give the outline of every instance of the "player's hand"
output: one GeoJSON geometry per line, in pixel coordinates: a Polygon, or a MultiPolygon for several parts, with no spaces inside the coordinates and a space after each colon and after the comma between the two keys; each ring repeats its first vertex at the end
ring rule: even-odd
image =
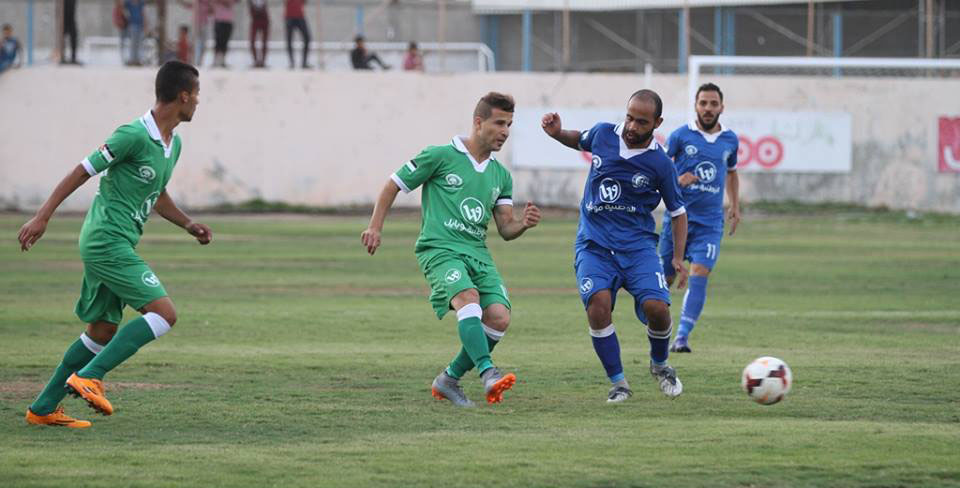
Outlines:
{"type": "Polygon", "coordinates": [[[34,217],[23,225],[19,232],[18,237],[21,247],[21,251],[27,251],[44,235],[48,222],[48,221],[42,218],[34,217]]]}
{"type": "Polygon", "coordinates": [[[185,226],[185,230],[191,235],[194,236],[201,245],[206,245],[213,241],[213,237],[212,230],[206,224],[190,222],[185,226]]]}
{"type": "Polygon", "coordinates": [[[738,225],[741,219],[741,216],[739,206],[731,206],[728,212],[727,220],[730,224],[730,230],[729,235],[732,236],[735,232],[738,225]]]}
{"type": "Polygon", "coordinates": [[[542,127],[545,133],[554,138],[562,131],[562,125],[560,117],[557,113],[548,113],[543,116],[542,121],[542,127]]]}
{"type": "Polygon", "coordinates": [[[536,226],[539,222],[541,217],[541,213],[539,208],[531,202],[527,202],[523,212],[522,223],[524,229],[528,229],[536,226]]]}
{"type": "Polygon", "coordinates": [[[381,243],[381,233],[379,230],[368,228],[361,235],[362,244],[367,248],[367,252],[371,255],[375,255],[374,254],[381,243]]]}
{"type": "Polygon", "coordinates": [[[672,261],[672,265],[674,269],[677,280],[677,290],[683,289],[687,283],[689,271],[687,269],[684,265],[683,260],[675,257],[672,261]]]}
{"type": "Polygon", "coordinates": [[[678,182],[680,186],[685,187],[697,182],[699,178],[691,172],[686,172],[678,177],[678,182]]]}

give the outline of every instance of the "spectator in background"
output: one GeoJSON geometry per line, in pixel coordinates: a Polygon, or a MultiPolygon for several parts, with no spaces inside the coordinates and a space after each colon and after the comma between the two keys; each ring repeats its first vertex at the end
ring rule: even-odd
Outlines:
{"type": "Polygon", "coordinates": [[[304,12],[304,5],[307,0],[285,0],[286,39],[290,69],[294,69],[295,65],[293,49],[293,30],[299,30],[303,43],[302,61],[301,66],[305,69],[311,68],[307,61],[311,39],[309,28],[306,22],[304,12]]]}
{"type": "Polygon", "coordinates": [[[385,64],[375,53],[368,53],[365,47],[365,38],[361,35],[357,35],[355,38],[355,46],[351,53],[351,62],[355,70],[373,70],[371,63],[375,62],[384,70],[390,69],[390,66],[385,64]]]}
{"type": "Polygon", "coordinates": [[[183,23],[179,28],[176,49],[176,59],[185,63],[192,64],[191,47],[189,33],[189,26],[183,23]]]}
{"type": "Polygon", "coordinates": [[[79,65],[76,54],[77,47],[78,33],[76,18],[76,6],[77,0],[64,0],[63,7],[63,35],[64,33],[63,43],[61,46],[61,64],[70,64],[79,65]],[[71,55],[68,61],[66,55],[66,45],[67,38],[69,38],[71,55]]]}
{"type": "Polygon", "coordinates": [[[179,0],[180,4],[186,8],[193,10],[193,21],[195,37],[193,41],[194,45],[194,50],[193,57],[195,61],[195,66],[201,67],[206,47],[210,32],[210,18],[213,12],[212,0],[179,0]]]}
{"type": "Polygon", "coordinates": [[[22,64],[22,55],[20,42],[13,36],[13,27],[9,24],[4,24],[2,28],[2,39],[0,39],[0,73],[12,68],[19,68],[22,64]]]}
{"type": "Polygon", "coordinates": [[[264,68],[266,63],[267,45],[269,34],[269,14],[266,0],[248,0],[251,18],[250,33],[250,47],[253,58],[253,66],[256,68],[264,68]],[[256,47],[256,40],[259,33],[261,36],[261,48],[259,56],[256,47]]]}
{"type": "Polygon", "coordinates": [[[422,55],[418,49],[418,46],[416,42],[410,42],[404,58],[403,67],[405,71],[424,71],[423,60],[422,55]]]}
{"type": "Polygon", "coordinates": [[[125,61],[126,66],[142,66],[141,54],[145,20],[144,17],[144,0],[116,0],[117,4],[122,10],[125,21],[124,34],[121,35],[121,50],[123,47],[123,37],[129,38],[130,43],[129,55],[125,61]]]}
{"type": "Polygon", "coordinates": [[[121,63],[125,65],[127,61],[127,42],[129,39],[127,29],[128,21],[122,1],[118,0],[115,3],[112,16],[114,25],[118,30],[120,34],[120,49],[121,63]]]}
{"type": "Polygon", "coordinates": [[[234,12],[235,0],[213,0],[214,31],[215,47],[214,67],[228,68],[225,60],[228,50],[228,45],[233,32],[234,20],[234,12]]]}

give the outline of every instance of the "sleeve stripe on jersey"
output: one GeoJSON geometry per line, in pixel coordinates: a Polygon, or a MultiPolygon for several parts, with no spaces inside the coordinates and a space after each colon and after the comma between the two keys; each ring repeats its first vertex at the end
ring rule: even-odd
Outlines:
{"type": "Polygon", "coordinates": [[[107,144],[105,144],[100,147],[100,152],[103,157],[107,163],[113,162],[114,155],[107,144]]]}
{"type": "Polygon", "coordinates": [[[583,151],[582,142],[586,141],[589,133],[589,131],[582,131],[578,140],[578,148],[583,151]]]}
{"type": "Polygon", "coordinates": [[[686,208],[682,206],[677,209],[673,211],[670,211],[669,213],[671,217],[677,217],[686,213],[686,208]]]}
{"type": "Polygon", "coordinates": [[[735,166],[733,167],[728,167],[727,171],[729,172],[733,172],[737,171],[737,167],[735,166]]]}
{"type": "Polygon", "coordinates": [[[88,158],[84,158],[81,162],[81,164],[90,176],[94,176],[98,174],[96,170],[91,163],[88,158]]]}
{"type": "Polygon", "coordinates": [[[417,168],[416,164],[412,161],[408,161],[405,166],[412,172],[414,172],[418,169],[417,168]]]}
{"type": "Polygon", "coordinates": [[[514,201],[510,198],[501,198],[497,200],[496,199],[495,206],[507,205],[512,206],[514,201]]]}
{"type": "Polygon", "coordinates": [[[392,173],[390,177],[404,193],[410,193],[411,191],[398,175],[396,173],[392,173]]]}

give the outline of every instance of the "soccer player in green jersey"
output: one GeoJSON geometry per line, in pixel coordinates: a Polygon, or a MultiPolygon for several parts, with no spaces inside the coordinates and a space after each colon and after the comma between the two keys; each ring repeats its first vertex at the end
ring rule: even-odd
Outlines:
{"type": "Polygon", "coordinates": [[[199,71],[188,64],[172,61],[162,65],[156,77],[156,104],[140,118],[115,130],[108,140],[73,169],[57,186],[35,216],[22,227],[18,236],[22,251],[28,251],[42,236],[52,215],[61,202],[94,175],[101,174],[98,192],[86,216],[79,238],[80,252],[84,267],[81,295],[75,307],[76,315],[88,325],[85,332],[71,344],[47,385],[27,410],[26,421],[31,424],[85,428],[91,423],[69,417],[58,405],[68,392],[83,398],[91,407],[105,415],[110,415],[114,409],[104,395],[103,377],[147,343],[167,333],[176,321],[176,311],[162,284],[145,261],[136,254],[135,249],[151,211],[155,209],[165,219],[181,227],[201,244],[211,243],[212,233],[208,226],[195,222],[176,206],[166,189],[181,151],[180,137],[172,131],[178,124],[191,120],[198,104],[199,71]],[[123,310],[128,305],[144,314],[118,329],[123,310]]]}
{"type": "Polygon", "coordinates": [[[501,403],[504,392],[515,384],[515,374],[502,374],[491,361],[491,351],[503,336],[510,323],[510,303],[507,291],[485,243],[488,223],[492,214],[501,238],[511,241],[539,223],[540,209],[528,202],[521,216],[515,217],[512,196],[512,178],[508,170],[490,155],[502,147],[509,135],[515,101],[508,95],[492,92],[480,99],[474,111],[471,136],[464,138],[457,136],[447,145],[427,147],[390,177],[380,194],[368,227],[360,238],[372,256],[381,243],[381,234],[386,216],[399,191],[409,192],[422,185],[422,218],[421,231],[415,246],[416,259],[432,290],[430,300],[439,320],[451,309],[456,311],[462,348],[445,370],[433,380],[432,393],[438,400],[447,399],[460,408],[474,406],[458,384],[461,377],[475,367],[483,380],[487,403],[501,403]]]}

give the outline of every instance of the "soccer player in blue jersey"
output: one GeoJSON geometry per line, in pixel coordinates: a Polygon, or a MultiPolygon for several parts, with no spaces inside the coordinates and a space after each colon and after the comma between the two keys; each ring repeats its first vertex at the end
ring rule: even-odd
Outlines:
{"type": "Polygon", "coordinates": [[[594,348],[612,384],[606,401],[610,403],[622,402],[633,394],[624,374],[617,335],[611,318],[618,289],[624,287],[634,298],[635,315],[646,325],[650,348],[650,371],[666,396],[675,397],[682,393],[682,385],[674,369],[667,364],[672,325],[669,311],[670,297],[665,274],[656,250],[657,241],[656,224],[652,213],[663,198],[672,221],[677,259],[670,263],[672,274],[680,276],[679,287],[684,285],[687,272],[681,257],[685,244],[687,220],[674,166],[653,137],[653,132],[662,122],[662,100],[652,90],[639,90],[629,98],[624,122],[620,124],[598,123],[588,131],[564,130],[558,113],[543,115],[542,128],[551,137],[569,148],[592,152],[592,165],[585,185],[575,246],[575,269],[581,297],[586,310],[594,348]]]}
{"type": "MultiPolygon", "coordinates": [[[[676,129],[669,137],[667,153],[674,160],[682,197],[686,206],[689,223],[686,249],[681,257],[691,263],[689,285],[684,297],[679,328],[670,350],[674,352],[691,352],[689,337],[701,313],[705,302],[708,277],[716,263],[724,229],[723,195],[725,188],[730,204],[728,218],[730,222],[730,235],[733,235],[740,220],[738,175],[736,171],[739,142],[736,133],[720,125],[719,118],[724,109],[722,92],[716,84],[708,83],[699,87],[695,100],[697,120],[676,129]]],[[[659,245],[659,252],[664,266],[675,261],[678,255],[671,241],[672,223],[665,218],[659,245]]],[[[666,277],[671,286],[675,276],[671,273],[666,277]]]]}

